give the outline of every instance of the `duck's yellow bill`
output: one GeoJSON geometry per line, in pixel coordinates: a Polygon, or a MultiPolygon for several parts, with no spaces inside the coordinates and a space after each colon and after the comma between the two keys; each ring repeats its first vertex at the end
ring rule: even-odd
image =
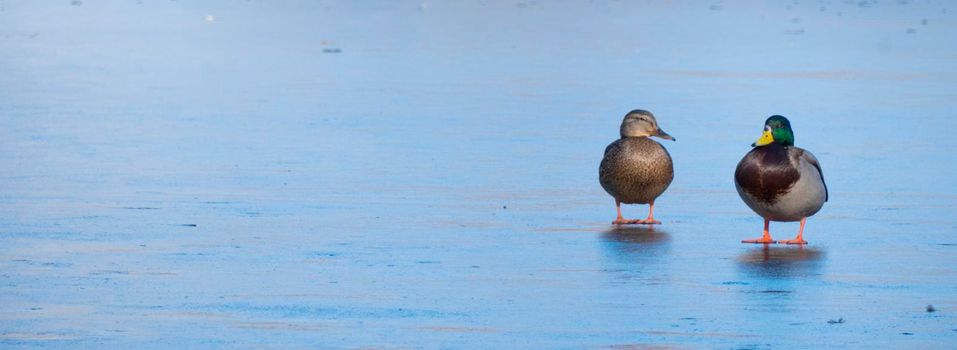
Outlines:
{"type": "Polygon", "coordinates": [[[771,131],[766,129],[758,140],[752,144],[752,147],[759,146],[764,146],[773,143],[774,141],[771,131]]]}

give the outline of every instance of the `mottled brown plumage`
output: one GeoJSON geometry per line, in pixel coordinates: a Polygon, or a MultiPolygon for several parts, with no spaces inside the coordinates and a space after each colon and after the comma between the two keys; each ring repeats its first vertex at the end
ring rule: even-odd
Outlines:
{"type": "Polygon", "coordinates": [[[670,155],[663,146],[647,137],[626,137],[613,142],[606,149],[599,170],[600,185],[617,200],[627,204],[646,204],[650,203],[664,192],[673,180],[673,164],[670,155]]]}
{"type": "Polygon", "coordinates": [[[654,136],[671,140],[676,140],[658,127],[654,114],[644,110],[633,110],[626,115],[620,127],[621,138],[607,146],[599,168],[599,180],[602,187],[615,198],[618,215],[613,224],[660,224],[661,222],[654,219],[654,200],[665,191],[673,179],[673,166],[671,157],[662,145],[648,138],[654,136]],[[623,218],[621,211],[621,203],[632,204],[649,204],[649,216],[642,220],[628,220],[623,218]]]}

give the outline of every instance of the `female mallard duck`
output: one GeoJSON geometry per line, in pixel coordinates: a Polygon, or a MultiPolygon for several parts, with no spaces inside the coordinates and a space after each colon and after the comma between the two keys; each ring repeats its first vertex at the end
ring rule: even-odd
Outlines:
{"type": "Polygon", "coordinates": [[[738,163],[735,173],[735,183],[737,191],[742,199],[751,209],[764,218],[764,229],[762,238],[741,241],[745,243],[775,243],[769,232],[769,221],[791,222],[800,220],[800,229],[795,239],[776,242],[790,244],[808,244],[802,239],[806,219],[819,211],[828,198],[828,193],[819,162],[810,152],[794,146],[794,136],[788,118],[775,114],[766,120],[763,133],[757,142],[752,144],[753,149],[738,163]]]}
{"type": "Polygon", "coordinates": [[[643,110],[633,110],[626,115],[620,127],[621,138],[607,146],[599,170],[600,185],[616,200],[617,217],[613,224],[661,224],[653,218],[654,200],[665,191],[673,179],[673,164],[670,155],[662,145],[650,139],[649,136],[657,136],[663,139],[674,140],[676,139],[659,128],[655,118],[650,112],[643,110]],[[648,217],[643,220],[627,220],[622,217],[620,203],[633,204],[650,204],[648,217]]]}

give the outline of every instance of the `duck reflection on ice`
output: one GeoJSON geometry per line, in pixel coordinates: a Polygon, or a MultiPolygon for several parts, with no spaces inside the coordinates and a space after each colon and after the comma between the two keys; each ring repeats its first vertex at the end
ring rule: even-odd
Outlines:
{"type": "Polygon", "coordinates": [[[603,233],[601,237],[601,248],[604,259],[604,270],[615,283],[636,283],[652,285],[667,283],[667,269],[662,269],[662,264],[667,263],[671,245],[671,238],[669,234],[661,229],[650,226],[618,226],[603,233]]]}
{"type": "Polygon", "coordinates": [[[663,253],[669,245],[671,238],[669,234],[661,229],[650,226],[617,226],[603,233],[606,250],[610,253],[624,257],[629,256],[657,256],[663,253]]]}
{"type": "Polygon", "coordinates": [[[820,275],[819,269],[826,258],[825,252],[821,249],[802,246],[796,247],[788,247],[764,245],[749,250],[738,257],[738,265],[740,270],[752,277],[765,278],[780,278],[803,277],[820,275]]]}

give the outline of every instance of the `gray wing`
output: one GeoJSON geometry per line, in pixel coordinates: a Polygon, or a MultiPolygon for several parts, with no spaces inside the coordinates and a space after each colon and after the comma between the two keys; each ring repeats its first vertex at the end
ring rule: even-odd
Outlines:
{"type": "Polygon", "coordinates": [[[828,192],[826,184],[820,164],[817,158],[810,152],[802,149],[803,152],[800,155],[800,157],[815,167],[818,171],[821,177],[822,184],[824,184],[825,194],[825,203],[828,199],[828,192]]]}

